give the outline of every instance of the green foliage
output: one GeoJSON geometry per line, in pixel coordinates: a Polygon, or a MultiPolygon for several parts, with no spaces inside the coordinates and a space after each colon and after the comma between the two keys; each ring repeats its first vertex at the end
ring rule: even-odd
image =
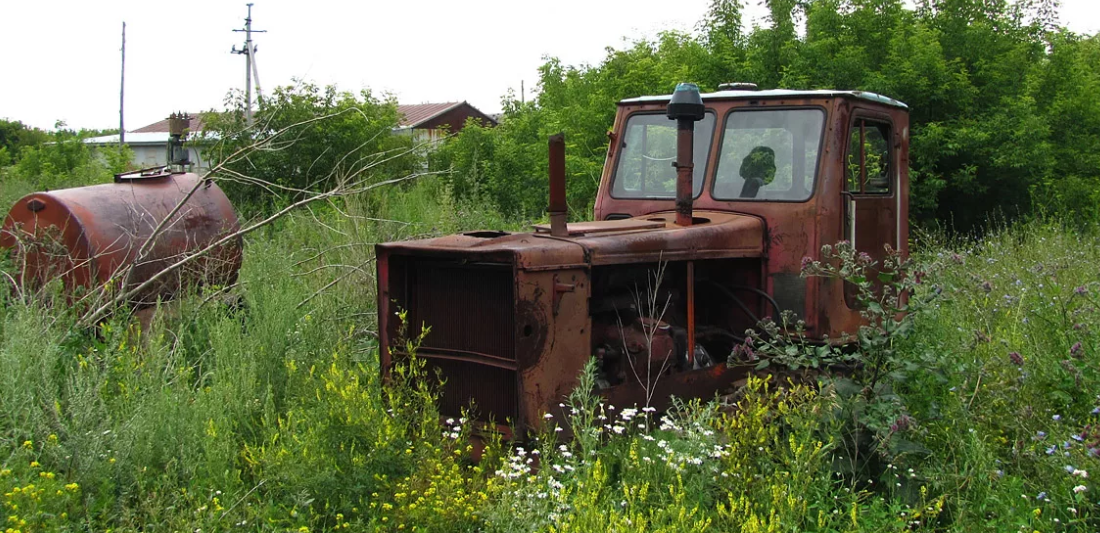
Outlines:
{"type": "MultiPolygon", "coordinates": [[[[129,170],[132,153],[128,147],[108,146],[93,147],[84,143],[83,139],[97,132],[84,131],[76,132],[65,128],[65,124],[59,121],[55,130],[49,133],[38,130],[24,130],[9,137],[18,140],[17,157],[10,166],[5,167],[0,155],[0,180],[4,185],[0,190],[0,206],[6,209],[19,198],[32,192],[89,185],[111,181],[113,174],[129,170]]],[[[0,121],[0,130],[6,124],[0,121]]],[[[0,147],[0,154],[4,154],[4,148],[0,147]]]]}
{"type": "Polygon", "coordinates": [[[405,176],[421,170],[422,162],[411,136],[393,134],[400,118],[394,101],[377,99],[368,89],[356,94],[339,90],[333,86],[321,87],[300,81],[294,85],[279,87],[262,100],[253,114],[254,126],[247,128],[242,96],[231,94],[226,103],[233,110],[225,113],[209,112],[206,126],[210,141],[217,141],[209,153],[214,165],[224,163],[223,170],[216,173],[228,195],[238,209],[250,212],[283,205],[300,198],[304,191],[327,191],[344,181],[373,182],[405,176]],[[269,183],[262,193],[249,178],[269,183]],[[256,143],[263,143],[259,149],[247,150],[256,143]]]}
{"type": "Polygon", "coordinates": [[[502,127],[488,131],[462,131],[451,141],[450,154],[440,168],[456,171],[454,194],[466,198],[474,190],[507,212],[535,216],[546,203],[545,143],[549,134],[566,132],[569,203],[573,219],[588,217],[607,150],[606,132],[611,128],[618,99],[671,92],[677,82],[692,81],[709,91],[728,81],[751,81],[768,88],[869,90],[905,101],[911,109],[911,205],[915,223],[930,224],[938,221],[963,231],[982,227],[992,215],[1019,216],[1036,210],[1094,221],[1100,174],[1100,110],[1094,97],[1100,85],[1100,42],[1096,36],[1082,38],[1054,25],[1056,3],[1046,1],[925,0],[912,10],[900,0],[770,0],[768,25],[742,31],[742,3],[734,0],[714,0],[694,36],[670,31],[611,50],[599,64],[570,66],[551,56],[540,69],[538,100],[523,106],[506,96],[502,127]]]}
{"type": "Polygon", "coordinates": [[[946,265],[933,282],[942,289],[942,301],[915,324],[914,334],[898,348],[922,369],[899,386],[914,419],[924,427],[923,445],[935,452],[910,464],[944,494],[959,520],[975,523],[986,519],[991,529],[1016,528],[1023,524],[1040,531],[1058,528],[1094,529],[1097,509],[1088,473],[1100,467],[1096,430],[1100,385],[1095,333],[1100,324],[1094,297],[1100,278],[1094,266],[1098,260],[1095,227],[1082,234],[1059,224],[1033,222],[989,236],[981,242],[960,242],[928,249],[916,260],[946,265]]]}
{"type": "MultiPolygon", "coordinates": [[[[842,344],[809,340],[804,336],[805,324],[788,313],[783,313],[781,325],[766,319],[760,324],[762,332],[748,331],[744,342],[730,354],[730,366],[750,364],[760,371],[776,363],[790,372],[829,368],[831,372],[818,377],[819,384],[835,397],[835,404],[829,415],[833,423],[830,429],[838,451],[833,460],[836,470],[852,483],[889,474],[884,465],[900,463],[907,455],[925,454],[930,451],[913,441],[914,422],[898,389],[901,384],[923,369],[898,347],[913,333],[915,323],[932,308],[943,289],[922,283],[930,272],[914,268],[912,262],[889,249],[881,263],[858,251],[847,241],[822,247],[821,260],[803,259],[802,275],[824,278],[854,294],[852,300],[864,321],[855,334],[841,340],[842,344]]],[[[922,268],[929,269],[936,265],[926,264],[922,268]]]]}
{"type": "MultiPolygon", "coordinates": [[[[867,303],[869,329],[860,335],[865,365],[821,387],[754,378],[725,403],[679,402],[666,414],[632,406],[612,406],[594,392],[591,367],[564,404],[565,419],[547,418],[536,440],[515,447],[491,441],[480,463],[472,463],[466,439],[473,428],[467,419],[439,420],[418,359],[411,358],[388,386],[381,383],[373,331],[375,284],[369,268],[373,242],[514,224],[491,209],[437,194],[447,177],[438,176],[401,188],[379,190],[374,199],[350,198],[341,206],[351,218],[331,212],[296,215],[249,236],[237,301],[209,293],[193,294],[164,307],[148,328],[121,313],[91,332],[77,330],[63,307],[19,302],[0,292],[0,451],[0,501],[14,530],[321,530],[530,531],[846,531],[1016,529],[1092,528],[1097,513],[1086,472],[1100,470],[1095,396],[1100,393],[1100,344],[1096,234],[1037,224],[993,234],[982,243],[928,242],[910,265],[895,265],[913,285],[909,303],[880,299],[881,312],[867,303]],[[903,323],[894,310],[921,304],[903,323]]],[[[873,295],[875,278],[859,277],[867,263],[842,246],[817,273],[847,277],[873,295]]],[[[837,363],[852,352],[825,352],[816,364],[837,363]]],[[[788,360],[799,367],[814,365],[806,358],[788,360]]]]}
{"type": "MultiPolygon", "coordinates": [[[[234,301],[207,290],[163,306],[148,326],[121,312],[92,331],[79,330],[59,300],[27,303],[0,289],[0,515],[13,530],[222,531],[420,530],[425,531],[1095,531],[1100,510],[1087,472],[1100,473],[1100,273],[1100,229],[1088,225],[1097,165],[1080,149],[1096,143],[1096,39],[1069,35],[1049,25],[1049,4],[926,0],[911,12],[892,0],[770,1],[773,27],[741,32],[739,1],[716,0],[697,37],[673,33],[612,51],[599,66],[570,67],[548,60],[538,101],[522,106],[511,100],[500,128],[469,126],[431,156],[430,169],[455,171],[340,201],[335,209],[295,215],[247,236],[247,254],[234,301]],[[752,377],[736,395],[713,402],[679,402],[667,413],[608,403],[594,392],[591,365],[562,404],[565,419],[546,418],[536,440],[516,446],[491,441],[480,464],[471,461],[469,420],[439,420],[418,359],[404,361],[390,384],[381,383],[375,337],[373,242],[520,225],[513,215],[536,216],[544,208],[546,135],[566,131],[572,217],[589,210],[617,98],[667,91],[686,78],[704,83],[749,79],[767,86],[869,88],[913,104],[914,205],[926,218],[974,204],[1075,213],[1072,227],[1035,222],[989,233],[981,243],[922,236],[910,265],[895,257],[875,268],[848,247],[832,248],[810,273],[854,282],[868,320],[850,351],[806,346],[797,339],[798,322],[773,325],[772,340],[791,332],[797,338],[774,344],[774,361],[798,371],[836,364],[847,372],[815,386],[752,377]]],[[[392,104],[308,86],[285,90],[280,105],[262,109],[261,136],[331,109],[340,112],[331,126],[311,123],[297,139],[305,156],[267,150],[237,169],[287,187],[258,204],[287,201],[299,183],[319,187],[364,167],[330,156],[325,143],[352,149],[375,140],[366,158],[409,141],[390,135],[392,104]],[[379,137],[357,137],[363,123],[379,137]]],[[[21,150],[18,164],[3,170],[3,194],[109,179],[108,169],[80,144],[60,136],[57,143],[21,150]]],[[[418,169],[419,161],[396,161],[371,180],[418,169]]],[[[227,148],[252,141],[226,127],[227,148]]]]}
{"type": "Polygon", "coordinates": [[[48,134],[36,128],[26,126],[21,121],[0,120],[0,167],[7,166],[18,159],[22,149],[39,145],[47,141],[48,134]]]}

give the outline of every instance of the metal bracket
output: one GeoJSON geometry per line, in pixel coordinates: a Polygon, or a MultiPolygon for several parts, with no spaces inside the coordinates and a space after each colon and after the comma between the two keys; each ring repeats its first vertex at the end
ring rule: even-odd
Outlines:
{"type": "Polygon", "coordinates": [[[156,167],[151,167],[123,173],[114,174],[114,183],[121,183],[131,181],[138,181],[148,179],[153,179],[181,173],[170,170],[168,166],[160,166],[156,167]]]}
{"type": "Polygon", "coordinates": [[[565,292],[575,292],[576,284],[567,284],[559,282],[559,277],[556,273],[553,278],[554,282],[552,300],[553,315],[556,317],[559,314],[561,299],[565,292]]]}

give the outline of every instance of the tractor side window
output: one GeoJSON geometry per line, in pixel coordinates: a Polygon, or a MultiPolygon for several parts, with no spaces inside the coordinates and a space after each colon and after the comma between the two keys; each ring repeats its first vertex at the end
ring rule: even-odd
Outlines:
{"type": "Polygon", "coordinates": [[[858,118],[850,130],[846,161],[847,191],[858,194],[889,194],[891,190],[891,164],[889,137],[890,128],[888,124],[858,118]]]}
{"type": "MultiPolygon", "coordinates": [[[[671,164],[676,160],[676,142],[677,136],[676,121],[669,119],[663,114],[635,114],[629,117],[622,135],[619,158],[612,184],[611,195],[616,198],[675,198],[676,170],[671,164]]],[[[697,197],[701,191],[715,123],[714,112],[707,112],[704,118],[695,124],[693,151],[693,195],[697,197]]]]}
{"type": "Polygon", "coordinates": [[[804,201],[812,196],[825,113],[819,109],[776,109],[772,110],[736,110],[727,115],[713,191],[714,198],[729,200],[769,200],[804,201]]]}

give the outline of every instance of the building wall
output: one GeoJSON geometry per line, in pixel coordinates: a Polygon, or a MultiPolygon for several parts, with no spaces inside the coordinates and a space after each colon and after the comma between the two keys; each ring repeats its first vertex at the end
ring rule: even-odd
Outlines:
{"type": "MultiPolygon", "coordinates": [[[[143,144],[141,145],[128,145],[133,153],[133,157],[131,161],[132,166],[136,168],[147,168],[167,165],[167,146],[163,144],[159,145],[153,144],[143,144]]],[[[203,158],[202,149],[198,147],[188,146],[189,159],[192,163],[192,171],[197,172],[204,172],[209,170],[209,162],[203,158]]]]}
{"type": "Polygon", "coordinates": [[[140,168],[144,168],[164,165],[166,160],[166,147],[162,145],[145,145],[141,146],[130,146],[133,153],[133,157],[132,161],[133,165],[140,168]]]}

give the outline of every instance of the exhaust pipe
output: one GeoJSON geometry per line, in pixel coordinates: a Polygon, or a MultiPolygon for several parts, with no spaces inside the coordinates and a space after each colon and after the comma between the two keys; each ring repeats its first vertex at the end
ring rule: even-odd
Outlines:
{"type": "Polygon", "coordinates": [[[549,137],[549,198],[550,232],[551,236],[562,237],[567,236],[568,232],[566,225],[567,211],[565,180],[565,150],[564,133],[559,133],[549,137]]]}
{"type": "Polygon", "coordinates": [[[667,117],[677,121],[677,150],[676,161],[672,164],[677,170],[676,195],[676,223],[681,226],[692,226],[693,190],[693,148],[695,123],[705,117],[705,108],[697,85],[690,83],[679,83],[676,88],[667,108],[667,117]]]}

